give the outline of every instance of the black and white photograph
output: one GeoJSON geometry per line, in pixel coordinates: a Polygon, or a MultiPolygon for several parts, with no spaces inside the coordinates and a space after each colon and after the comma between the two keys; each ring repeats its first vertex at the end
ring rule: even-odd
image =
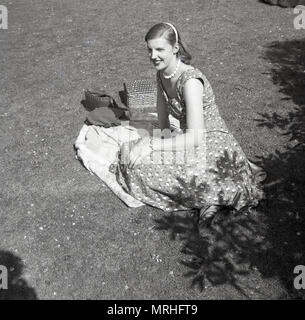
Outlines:
{"type": "Polygon", "coordinates": [[[0,0],[0,300],[97,300],[106,302],[100,314],[108,319],[164,315],[197,316],[204,314],[203,302],[218,300],[305,300],[305,0],[54,0],[0,0]]]}

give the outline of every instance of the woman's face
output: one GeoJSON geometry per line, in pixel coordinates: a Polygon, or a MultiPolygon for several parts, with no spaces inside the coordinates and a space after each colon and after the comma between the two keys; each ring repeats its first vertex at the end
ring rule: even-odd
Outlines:
{"type": "Polygon", "coordinates": [[[159,37],[161,38],[152,39],[147,41],[147,47],[150,59],[157,70],[163,70],[167,68],[175,57],[177,50],[176,46],[173,47],[168,41],[168,40],[163,37],[159,37]]]}

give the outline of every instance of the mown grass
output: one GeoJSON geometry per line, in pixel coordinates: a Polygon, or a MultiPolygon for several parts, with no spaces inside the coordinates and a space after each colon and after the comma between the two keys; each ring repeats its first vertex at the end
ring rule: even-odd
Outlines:
{"type": "Polygon", "coordinates": [[[11,278],[23,279],[9,293],[31,298],[86,299],[247,299],[251,298],[266,299],[300,297],[300,293],[293,289],[293,265],[302,263],[304,248],[303,162],[304,132],[304,30],[294,30],[292,10],[268,6],[255,0],[195,0],[183,2],[169,0],[139,1],[48,1],[40,0],[28,3],[8,2],[9,30],[0,30],[0,49],[1,165],[0,263],[11,265],[18,271],[11,278]],[[144,36],[149,26],[160,21],[171,21],[177,25],[194,56],[194,64],[203,70],[213,86],[221,113],[248,157],[264,166],[269,175],[266,201],[252,214],[221,219],[207,234],[207,239],[198,239],[193,221],[184,212],[174,216],[149,207],[132,210],[127,208],[95,177],[90,175],[74,157],[73,145],[87,113],[80,103],[84,88],[97,87],[118,92],[125,82],[137,78],[155,78],[147,57],[144,36]]]}

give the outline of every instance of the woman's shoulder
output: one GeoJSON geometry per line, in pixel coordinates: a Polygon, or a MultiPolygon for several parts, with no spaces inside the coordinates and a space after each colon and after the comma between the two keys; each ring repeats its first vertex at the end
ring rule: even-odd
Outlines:
{"type": "Polygon", "coordinates": [[[187,81],[190,79],[200,79],[204,86],[207,80],[205,76],[201,70],[195,67],[191,67],[189,68],[188,68],[182,72],[177,81],[177,88],[181,88],[182,89],[187,81]]]}

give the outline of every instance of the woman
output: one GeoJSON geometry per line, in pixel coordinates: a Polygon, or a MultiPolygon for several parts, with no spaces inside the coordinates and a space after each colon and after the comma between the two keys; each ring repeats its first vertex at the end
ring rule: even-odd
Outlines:
{"type": "Polygon", "coordinates": [[[191,56],[187,51],[176,28],[171,23],[159,23],[152,27],[148,32],[145,38],[150,59],[157,71],[158,92],[157,101],[157,109],[159,122],[163,133],[162,139],[145,137],[122,148],[121,153],[121,163],[118,167],[117,174],[118,181],[132,196],[141,201],[166,211],[198,209],[200,225],[214,217],[218,210],[225,206],[238,210],[252,206],[256,206],[263,195],[259,182],[263,180],[265,175],[262,169],[248,161],[243,151],[227,128],[219,113],[210,84],[201,71],[190,65],[191,56]],[[171,137],[170,130],[169,115],[173,116],[179,120],[182,133],[171,137]],[[126,159],[127,151],[129,162],[125,164],[122,158],[126,159]]]}

